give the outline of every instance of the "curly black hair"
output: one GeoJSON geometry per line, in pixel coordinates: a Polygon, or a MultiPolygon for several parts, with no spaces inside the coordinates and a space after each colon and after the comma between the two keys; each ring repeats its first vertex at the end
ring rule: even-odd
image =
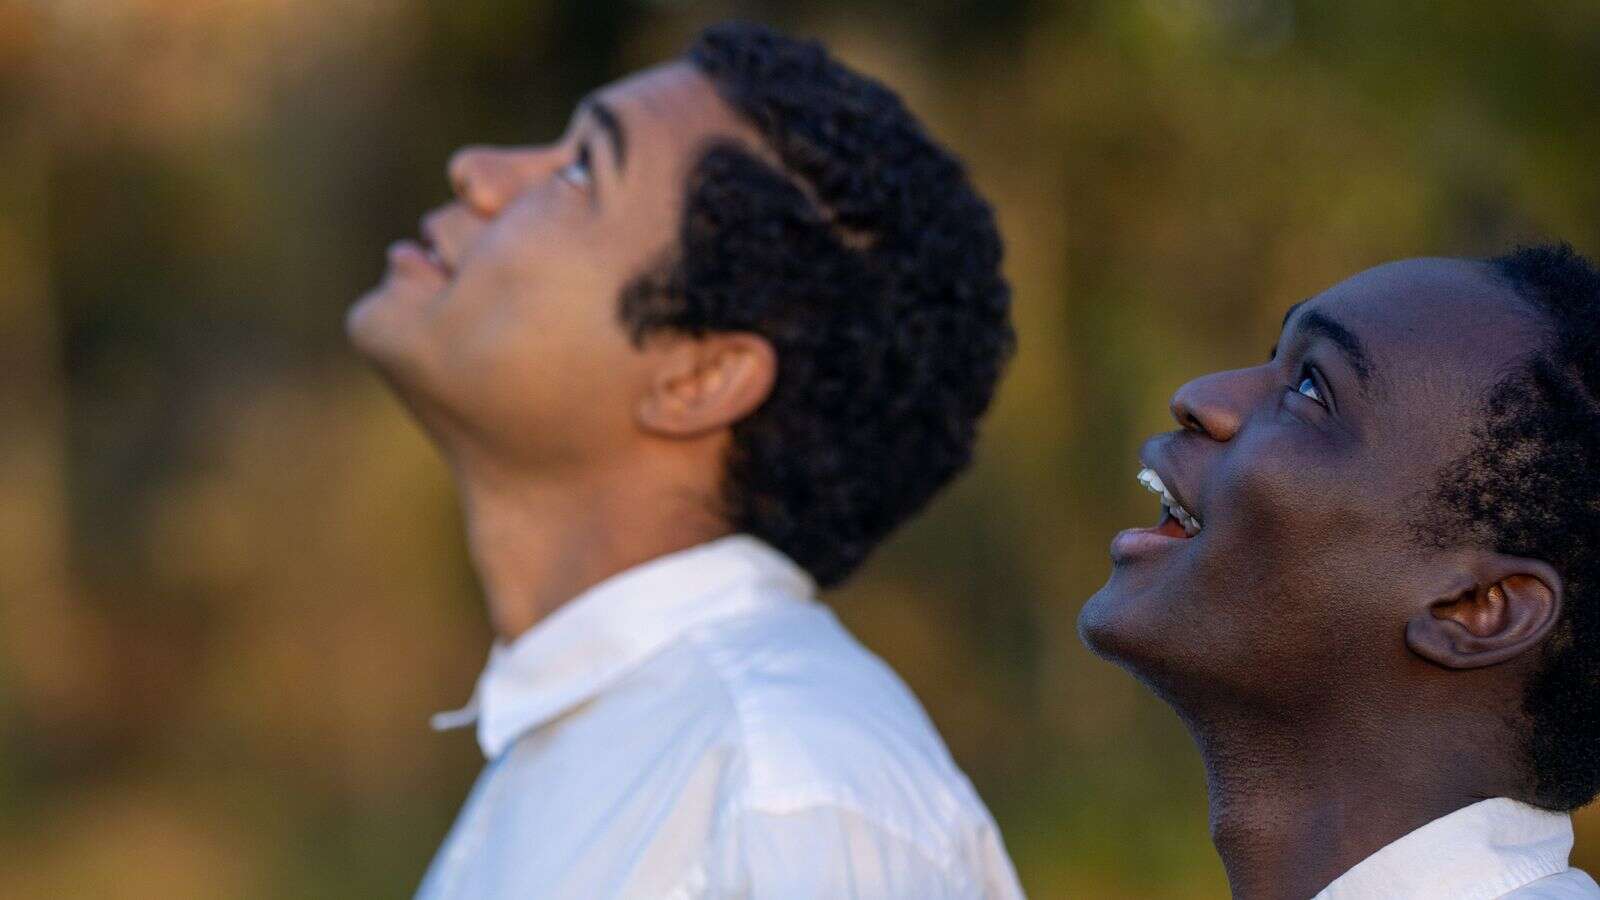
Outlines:
{"type": "Polygon", "coordinates": [[[766,540],[795,559],[824,587],[841,582],[887,534],[919,509],[971,461],[977,428],[1015,343],[1008,285],[1000,271],[1002,246],[991,209],[972,187],[960,162],[930,138],[892,90],[839,64],[819,43],[792,39],[757,24],[721,23],[699,34],[686,58],[712,81],[723,100],[758,130],[778,165],[727,141],[707,148],[690,173],[677,248],[671,259],[636,278],[621,296],[620,317],[638,343],[660,330],[697,334],[736,330],[757,333],[771,342],[778,358],[777,382],[765,404],[733,428],[722,501],[729,524],[766,540]]]}
{"type": "Polygon", "coordinates": [[[1600,272],[1567,244],[1524,247],[1487,261],[1495,274],[1548,321],[1550,340],[1492,388],[1471,448],[1445,468],[1434,494],[1434,510],[1444,515],[1423,528],[1439,546],[1465,541],[1506,554],[1542,559],[1556,568],[1565,582],[1564,602],[1554,630],[1538,651],[1542,657],[1524,689],[1522,738],[1533,802],[1548,809],[1571,810],[1590,802],[1600,791],[1600,272]]]}

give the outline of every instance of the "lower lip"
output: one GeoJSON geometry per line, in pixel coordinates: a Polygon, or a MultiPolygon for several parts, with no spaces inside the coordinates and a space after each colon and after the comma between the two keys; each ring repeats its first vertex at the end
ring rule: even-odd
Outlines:
{"type": "Polygon", "coordinates": [[[415,271],[425,273],[443,279],[448,279],[449,273],[432,258],[431,254],[415,241],[409,240],[400,240],[390,245],[387,252],[387,258],[391,266],[398,271],[415,271]]]}
{"type": "Polygon", "coordinates": [[[1164,551],[1192,539],[1175,537],[1160,533],[1156,528],[1135,528],[1122,531],[1115,536],[1110,547],[1110,555],[1114,563],[1130,562],[1140,558],[1164,551]]]}

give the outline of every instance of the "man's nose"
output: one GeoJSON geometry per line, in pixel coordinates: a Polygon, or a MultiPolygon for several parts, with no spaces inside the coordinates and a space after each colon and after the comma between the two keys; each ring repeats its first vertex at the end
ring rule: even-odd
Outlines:
{"type": "Polygon", "coordinates": [[[478,145],[461,148],[452,155],[447,166],[447,174],[454,193],[474,211],[486,217],[493,217],[525,189],[555,168],[555,155],[541,148],[527,147],[502,147],[478,145]]]}
{"type": "Polygon", "coordinates": [[[1170,403],[1171,415],[1184,430],[1199,432],[1217,441],[1229,441],[1237,434],[1251,405],[1259,393],[1260,372],[1257,368],[1220,372],[1200,377],[1185,384],[1175,393],[1170,403]]]}

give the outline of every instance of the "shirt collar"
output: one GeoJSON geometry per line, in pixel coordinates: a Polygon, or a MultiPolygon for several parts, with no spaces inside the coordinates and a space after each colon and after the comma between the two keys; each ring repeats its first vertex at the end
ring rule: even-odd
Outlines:
{"type": "Polygon", "coordinates": [[[751,535],[736,534],[652,560],[599,582],[508,643],[496,640],[470,701],[463,709],[436,714],[431,722],[437,731],[477,723],[478,742],[487,758],[496,758],[521,735],[589,699],[693,627],[712,620],[795,599],[809,600],[816,594],[814,581],[785,555],[751,535]]]}
{"type": "Polygon", "coordinates": [[[1378,898],[1449,898],[1453,900],[1485,900],[1498,897],[1540,878],[1566,870],[1574,837],[1569,816],[1540,809],[1505,797],[1477,802],[1433,821],[1387,845],[1343,874],[1312,900],[1374,900],[1378,898]]]}

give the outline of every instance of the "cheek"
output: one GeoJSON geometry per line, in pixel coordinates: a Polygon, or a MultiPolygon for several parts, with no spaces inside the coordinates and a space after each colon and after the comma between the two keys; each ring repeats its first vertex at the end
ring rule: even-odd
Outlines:
{"type": "Polygon", "coordinates": [[[598,262],[593,249],[593,225],[574,202],[555,202],[550,189],[529,195],[508,209],[487,228],[469,255],[463,274],[475,271],[480,277],[507,292],[543,293],[558,290],[598,262]]]}
{"type": "Polygon", "coordinates": [[[593,340],[600,325],[615,322],[616,299],[622,289],[617,267],[607,264],[591,224],[568,205],[544,202],[534,197],[510,209],[485,231],[463,262],[454,284],[438,305],[437,318],[447,340],[465,355],[527,351],[549,356],[568,343],[584,344],[593,340]]]}
{"type": "Polygon", "coordinates": [[[1286,421],[1269,423],[1248,433],[1227,448],[1216,473],[1217,488],[1227,495],[1219,500],[1230,517],[1236,516],[1247,526],[1258,522],[1305,535],[1363,528],[1364,509],[1369,506],[1362,493],[1372,480],[1371,467],[1348,439],[1336,434],[1318,431],[1286,417],[1286,421]]]}
{"type": "Polygon", "coordinates": [[[1353,445],[1340,445],[1322,435],[1305,433],[1299,428],[1261,434],[1231,448],[1214,473],[1215,501],[1226,516],[1215,532],[1216,544],[1207,579],[1226,593],[1248,595],[1274,609],[1273,621],[1262,628],[1284,634],[1322,633],[1326,638],[1318,645],[1332,653],[1341,640],[1361,640],[1375,628],[1387,628],[1388,586],[1410,560],[1405,524],[1400,517],[1400,503],[1374,461],[1353,445]]]}
{"type": "Polygon", "coordinates": [[[1305,433],[1303,427],[1262,430],[1229,447],[1213,472],[1203,507],[1214,511],[1206,523],[1218,545],[1217,559],[1235,561],[1237,572],[1266,583],[1291,582],[1309,588],[1326,580],[1350,577],[1351,550],[1361,550],[1363,559],[1371,554],[1367,551],[1392,525],[1393,502],[1371,495],[1372,474],[1351,451],[1323,435],[1305,433]]]}
{"type": "Polygon", "coordinates": [[[491,417],[520,424],[573,420],[610,429],[630,407],[630,391],[637,389],[639,356],[618,316],[622,289],[641,265],[626,252],[626,226],[614,220],[619,210],[597,212],[561,188],[530,193],[488,226],[464,259],[454,284],[436,305],[433,330],[456,403],[478,409],[477,418],[491,417]]]}
{"type": "Polygon", "coordinates": [[[512,423],[563,423],[563,428],[611,427],[613,419],[628,409],[628,395],[638,355],[617,315],[619,285],[597,275],[605,272],[597,267],[568,275],[538,268],[526,272],[519,261],[502,268],[480,270],[476,282],[463,278],[461,292],[476,294],[469,308],[459,312],[444,338],[450,376],[469,403],[486,405],[485,414],[512,423]]]}

